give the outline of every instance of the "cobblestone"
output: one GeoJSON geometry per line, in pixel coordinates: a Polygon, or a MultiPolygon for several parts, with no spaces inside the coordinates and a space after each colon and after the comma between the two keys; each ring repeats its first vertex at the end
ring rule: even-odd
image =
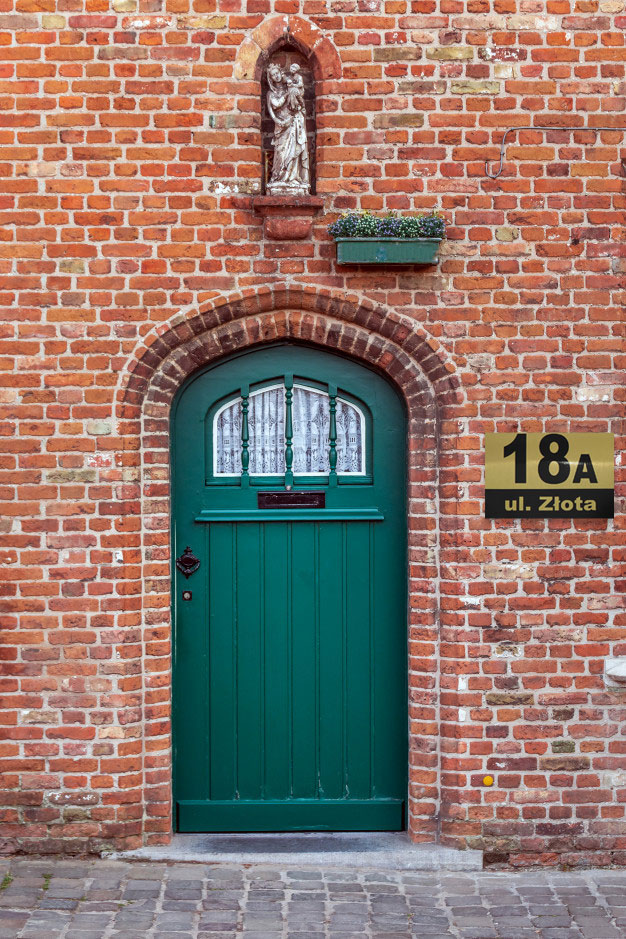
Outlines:
{"type": "Polygon", "coordinates": [[[293,870],[251,866],[241,869],[216,865],[144,863],[93,859],[81,861],[15,859],[0,861],[0,939],[192,939],[312,939],[476,939],[617,939],[625,935],[626,871],[614,870],[441,873],[311,870],[293,870]]]}

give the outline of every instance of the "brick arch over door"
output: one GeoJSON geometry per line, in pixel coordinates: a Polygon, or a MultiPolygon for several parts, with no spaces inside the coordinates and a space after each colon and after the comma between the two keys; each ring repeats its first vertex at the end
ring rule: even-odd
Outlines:
{"type": "Polygon", "coordinates": [[[408,541],[409,545],[409,694],[410,698],[409,791],[410,830],[414,839],[431,841],[440,835],[440,762],[438,634],[439,585],[438,550],[441,517],[455,515],[456,494],[439,485],[439,453],[454,446],[452,430],[461,392],[453,367],[445,358],[437,341],[428,337],[415,322],[358,297],[321,290],[276,285],[214,301],[179,314],[150,332],[120,377],[116,406],[120,450],[141,462],[142,580],[138,587],[142,600],[144,625],[140,669],[144,679],[143,717],[138,716],[136,732],[144,740],[144,829],[141,837],[148,843],[167,842],[171,830],[169,709],[170,705],[170,566],[169,425],[171,404],[183,381],[196,370],[236,351],[287,338],[338,351],[376,368],[393,380],[405,400],[409,421],[408,541]]]}

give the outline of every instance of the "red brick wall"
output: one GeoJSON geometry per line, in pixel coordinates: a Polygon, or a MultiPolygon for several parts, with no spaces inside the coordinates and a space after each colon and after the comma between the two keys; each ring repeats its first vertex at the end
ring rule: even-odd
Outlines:
{"type": "MultiPolygon", "coordinates": [[[[494,181],[484,174],[508,125],[626,126],[625,0],[493,0],[291,2],[287,0],[0,0],[0,469],[3,657],[2,830],[6,850],[80,851],[166,840],[170,833],[168,409],[183,376],[232,349],[288,336],[335,346],[388,372],[406,395],[411,418],[410,548],[411,830],[415,838],[484,848],[489,862],[622,863],[626,860],[624,694],[604,686],[603,659],[626,654],[623,602],[624,516],[611,521],[488,521],[483,518],[483,434],[496,430],[621,431],[624,411],[625,134],[518,131],[507,143],[504,173],[494,181]],[[261,180],[260,75],[264,58],[278,48],[287,29],[317,78],[317,193],[325,200],[309,240],[267,241],[252,202],[261,180]],[[423,269],[337,268],[326,225],[340,210],[442,210],[450,225],[439,266],[423,269]],[[480,784],[486,771],[496,778],[490,790],[480,784]]],[[[619,463],[617,510],[624,505],[619,463]]]]}

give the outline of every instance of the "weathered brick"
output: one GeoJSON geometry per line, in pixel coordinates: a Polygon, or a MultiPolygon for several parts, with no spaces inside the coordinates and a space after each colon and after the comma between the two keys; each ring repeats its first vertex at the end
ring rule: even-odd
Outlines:
{"type": "Polygon", "coordinates": [[[465,12],[446,2],[342,5],[329,13],[305,4],[199,0],[115,0],[110,4],[24,0],[0,12],[0,578],[3,583],[3,794],[10,849],[76,853],[166,841],[171,830],[169,415],[184,378],[231,352],[278,339],[323,346],[383,370],[405,399],[408,425],[408,640],[410,715],[408,827],[413,837],[481,848],[504,864],[624,864],[623,826],[626,786],[623,694],[602,678],[605,658],[626,656],[624,581],[624,190],[626,88],[623,2],[536,5],[490,0],[465,12]],[[616,433],[616,520],[488,520],[484,518],[484,433],[545,430],[616,433]],[[277,215],[266,228],[253,203],[262,188],[262,72],[272,55],[298,59],[315,91],[315,189],[323,204],[317,215],[277,215]],[[352,208],[380,213],[440,210],[449,225],[437,266],[337,267],[327,224],[352,208]],[[501,175],[493,179],[504,131],[509,127],[501,175]],[[583,131],[592,125],[612,125],[612,131],[583,131]]]}

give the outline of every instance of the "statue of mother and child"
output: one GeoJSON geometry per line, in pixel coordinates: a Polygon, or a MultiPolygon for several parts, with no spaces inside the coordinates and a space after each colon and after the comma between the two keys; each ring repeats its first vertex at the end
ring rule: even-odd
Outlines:
{"type": "Polygon", "coordinates": [[[267,74],[269,89],[267,96],[268,111],[274,122],[274,134],[272,141],[274,148],[274,155],[271,179],[266,187],[270,195],[292,194],[308,194],[310,190],[309,162],[306,131],[306,116],[304,96],[304,84],[299,65],[295,63],[291,64],[288,69],[283,69],[275,62],[269,66],[267,74]]]}

